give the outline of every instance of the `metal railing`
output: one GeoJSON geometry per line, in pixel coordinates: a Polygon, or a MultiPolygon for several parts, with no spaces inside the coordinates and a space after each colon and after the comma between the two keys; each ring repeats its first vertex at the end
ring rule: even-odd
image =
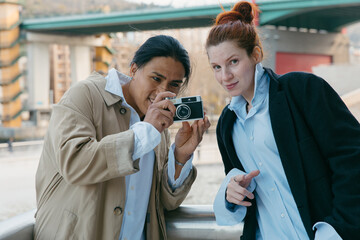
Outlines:
{"type": "MultiPolygon", "coordinates": [[[[201,240],[205,239],[238,240],[242,233],[243,223],[233,226],[219,226],[216,224],[214,214],[211,205],[182,205],[177,210],[166,212],[166,220],[168,239],[171,240],[190,240],[192,239],[201,240]]],[[[35,210],[33,210],[28,212],[1,222],[0,223],[0,240],[33,240],[33,231],[35,220],[34,218],[35,210]]]]}

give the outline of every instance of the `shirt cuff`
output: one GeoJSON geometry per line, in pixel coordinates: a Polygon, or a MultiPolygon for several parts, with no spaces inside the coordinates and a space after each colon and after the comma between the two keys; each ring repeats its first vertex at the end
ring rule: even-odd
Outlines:
{"type": "Polygon", "coordinates": [[[192,154],[190,158],[185,164],[182,168],[180,175],[176,180],[174,179],[175,173],[175,155],[174,157],[175,144],[172,144],[172,145],[169,150],[168,159],[168,183],[170,187],[174,190],[182,185],[185,180],[188,176],[192,168],[193,154],[192,154]]]}
{"type": "MultiPolygon", "coordinates": [[[[239,169],[233,168],[227,175],[223,181],[217,194],[214,201],[213,207],[216,220],[218,225],[227,226],[234,225],[242,222],[246,214],[247,209],[245,206],[241,206],[234,204],[228,202],[225,197],[226,195],[226,190],[231,178],[237,175],[242,174],[247,174],[239,169]]],[[[247,189],[252,192],[256,187],[256,183],[252,181],[250,185],[247,189]]]]}
{"type": "Polygon", "coordinates": [[[157,129],[152,125],[150,123],[144,122],[138,122],[129,127],[134,131],[135,138],[133,156],[132,154],[132,159],[135,160],[141,157],[155,148],[161,141],[161,135],[157,129]]]}
{"type": "Polygon", "coordinates": [[[333,227],[329,224],[325,222],[319,222],[315,223],[312,229],[315,230],[316,228],[315,236],[315,240],[342,240],[342,239],[333,227]]]}

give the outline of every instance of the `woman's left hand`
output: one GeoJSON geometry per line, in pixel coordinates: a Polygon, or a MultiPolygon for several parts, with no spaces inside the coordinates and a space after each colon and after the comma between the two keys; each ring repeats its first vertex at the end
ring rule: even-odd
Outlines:
{"type": "Polygon", "coordinates": [[[204,133],[211,125],[206,115],[204,118],[205,119],[195,120],[191,126],[188,122],[182,122],[182,128],[180,128],[175,138],[175,159],[179,162],[185,164],[187,160],[189,160],[192,154],[201,141],[204,133]]]}

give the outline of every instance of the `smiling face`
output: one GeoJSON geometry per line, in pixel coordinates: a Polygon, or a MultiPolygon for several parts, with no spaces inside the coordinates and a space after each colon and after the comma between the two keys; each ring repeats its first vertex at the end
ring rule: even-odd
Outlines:
{"type": "Polygon", "coordinates": [[[182,63],[170,57],[156,57],[151,59],[151,60],[139,69],[135,63],[132,64],[130,74],[133,78],[129,83],[123,86],[123,90],[125,98],[128,104],[132,106],[141,118],[145,115],[149,106],[154,100],[158,93],[168,91],[178,94],[181,88],[185,75],[185,70],[182,63]]]}
{"type": "Polygon", "coordinates": [[[236,42],[232,41],[226,41],[214,46],[208,47],[207,51],[210,63],[216,79],[231,96],[237,96],[242,95],[250,103],[254,94],[254,82],[255,66],[260,60],[260,48],[255,47],[252,55],[248,56],[246,50],[237,46],[236,42]]]}

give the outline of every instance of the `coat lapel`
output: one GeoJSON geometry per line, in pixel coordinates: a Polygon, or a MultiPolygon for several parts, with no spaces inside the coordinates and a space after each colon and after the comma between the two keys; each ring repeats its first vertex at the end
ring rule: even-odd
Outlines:
{"type": "Polygon", "coordinates": [[[271,122],[274,136],[279,153],[286,176],[299,211],[305,227],[308,233],[312,232],[311,227],[310,216],[308,210],[306,185],[303,167],[297,140],[296,135],[297,134],[294,127],[294,120],[290,111],[287,98],[286,97],[284,91],[282,91],[276,76],[271,72],[268,71],[271,79],[270,83],[269,98],[269,109],[271,122]]]}
{"type": "Polygon", "coordinates": [[[245,171],[237,156],[234,145],[239,143],[234,143],[232,137],[232,132],[234,124],[236,120],[236,114],[232,111],[228,109],[227,108],[224,118],[224,123],[222,124],[224,127],[223,131],[221,132],[222,134],[222,138],[226,147],[226,150],[231,162],[234,167],[239,169],[240,170],[245,172],[245,171]]]}

